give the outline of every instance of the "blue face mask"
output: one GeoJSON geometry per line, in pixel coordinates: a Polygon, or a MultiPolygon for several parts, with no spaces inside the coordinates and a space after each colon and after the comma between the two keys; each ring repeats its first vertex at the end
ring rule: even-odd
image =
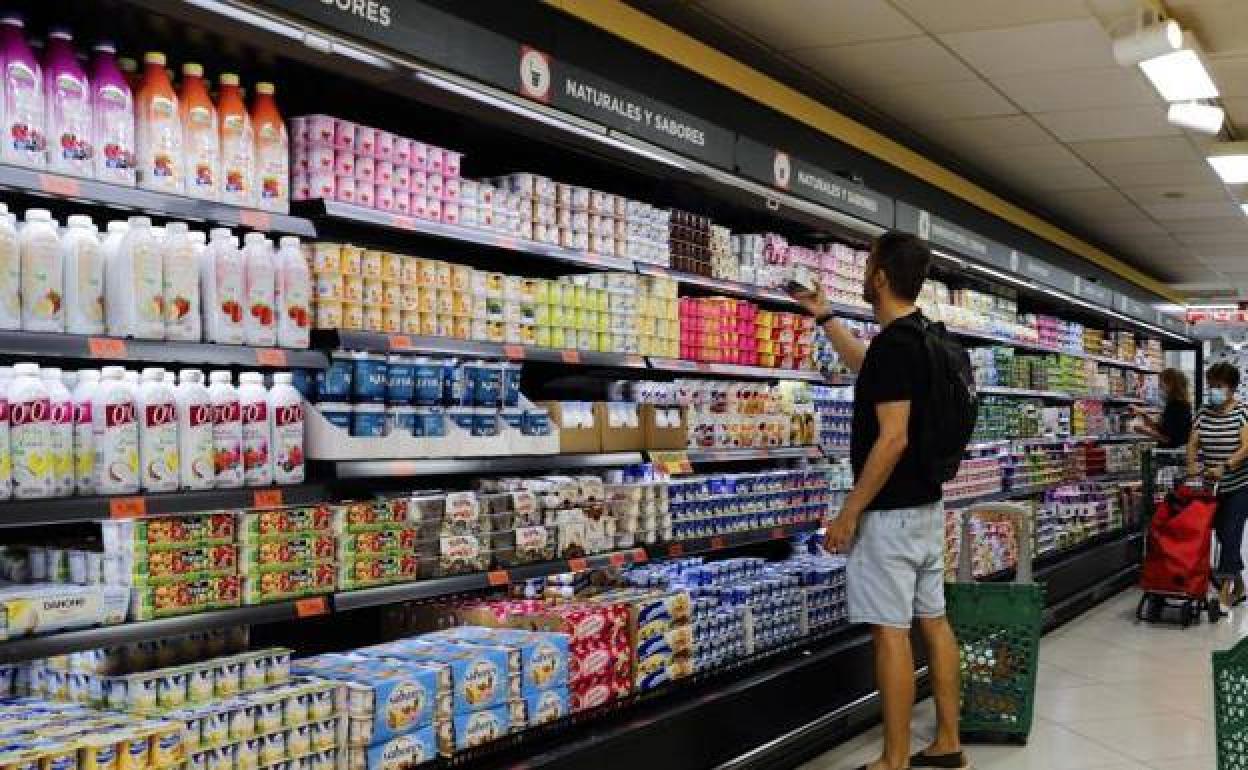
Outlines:
{"type": "Polygon", "coordinates": [[[1224,388],[1213,388],[1208,391],[1208,401],[1213,406],[1221,406],[1228,402],[1229,396],[1228,390],[1224,388]]]}

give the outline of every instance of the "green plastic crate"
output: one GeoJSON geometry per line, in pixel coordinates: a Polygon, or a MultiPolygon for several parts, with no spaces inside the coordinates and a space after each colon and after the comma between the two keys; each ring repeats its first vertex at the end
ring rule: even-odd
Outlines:
{"type": "Polygon", "coordinates": [[[1003,738],[1025,743],[1032,725],[1040,637],[1042,632],[1045,597],[1044,587],[1031,581],[1030,509],[1021,505],[996,503],[973,507],[964,512],[958,582],[946,585],[947,614],[960,648],[961,688],[960,732],[969,741],[1003,738]],[[973,516],[1004,515],[1015,518],[1019,563],[1014,583],[978,583],[973,580],[969,540],[970,522],[973,516]]]}
{"type": "Polygon", "coordinates": [[[1229,650],[1213,652],[1212,657],[1214,703],[1218,770],[1248,770],[1248,638],[1244,638],[1229,650]]]}

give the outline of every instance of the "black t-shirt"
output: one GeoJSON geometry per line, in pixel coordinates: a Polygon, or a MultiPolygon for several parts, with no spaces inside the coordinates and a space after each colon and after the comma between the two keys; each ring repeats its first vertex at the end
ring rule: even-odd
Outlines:
{"type": "Polygon", "coordinates": [[[1160,432],[1168,439],[1160,444],[1161,448],[1168,449],[1180,448],[1186,445],[1189,439],[1192,426],[1192,409],[1190,404],[1176,399],[1171,399],[1166,402],[1160,417],[1159,424],[1160,432]]]}
{"type": "Polygon", "coordinates": [[[918,410],[927,402],[926,393],[930,387],[928,370],[919,336],[915,331],[917,312],[889,323],[871,342],[855,384],[850,456],[855,478],[860,475],[868,455],[879,436],[880,428],[875,408],[880,403],[910,401],[909,442],[890,477],[867,509],[882,510],[911,507],[933,503],[941,499],[941,485],[923,478],[916,455],[918,428],[918,410]]]}

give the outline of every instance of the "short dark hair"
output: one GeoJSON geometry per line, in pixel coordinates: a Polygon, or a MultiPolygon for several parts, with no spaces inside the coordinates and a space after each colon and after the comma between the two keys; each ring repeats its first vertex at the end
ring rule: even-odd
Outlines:
{"type": "Polygon", "coordinates": [[[897,231],[890,231],[876,238],[872,251],[877,268],[884,273],[892,290],[899,298],[913,302],[919,295],[927,275],[931,259],[931,253],[923,241],[917,236],[897,231]]]}
{"type": "Polygon", "coordinates": [[[1225,361],[1214,364],[1206,371],[1206,379],[1210,385],[1214,384],[1226,386],[1233,390],[1238,388],[1240,381],[1240,372],[1237,366],[1225,361]]]}

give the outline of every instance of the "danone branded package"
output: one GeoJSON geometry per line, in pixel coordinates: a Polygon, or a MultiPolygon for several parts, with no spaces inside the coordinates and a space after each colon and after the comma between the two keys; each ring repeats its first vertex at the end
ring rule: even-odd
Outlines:
{"type": "Polygon", "coordinates": [[[0,641],[21,636],[94,626],[121,623],[125,621],[131,592],[126,587],[99,586],[81,586],[58,584],[0,584],[0,641]]]}
{"type": "Polygon", "coordinates": [[[465,626],[436,632],[424,635],[424,639],[464,644],[475,644],[513,648],[519,651],[522,690],[526,693],[567,684],[568,677],[569,636],[563,633],[526,631],[513,629],[497,629],[474,626],[465,626]]]}
{"type": "Polygon", "coordinates": [[[299,673],[344,682],[347,690],[347,711],[351,721],[350,740],[351,745],[376,745],[451,716],[451,676],[448,666],[371,658],[366,656],[330,654],[303,659],[293,663],[293,670],[299,673]]]}
{"type": "Polygon", "coordinates": [[[347,770],[403,770],[437,759],[439,749],[437,735],[434,727],[429,725],[365,748],[350,748],[347,752],[348,761],[347,770]]]}
{"type": "Polygon", "coordinates": [[[359,649],[358,653],[379,658],[387,658],[422,663],[441,663],[451,666],[453,711],[457,714],[491,708],[512,698],[512,681],[509,654],[507,649],[472,645],[454,645],[423,642],[420,637],[416,637],[359,649]]]}

